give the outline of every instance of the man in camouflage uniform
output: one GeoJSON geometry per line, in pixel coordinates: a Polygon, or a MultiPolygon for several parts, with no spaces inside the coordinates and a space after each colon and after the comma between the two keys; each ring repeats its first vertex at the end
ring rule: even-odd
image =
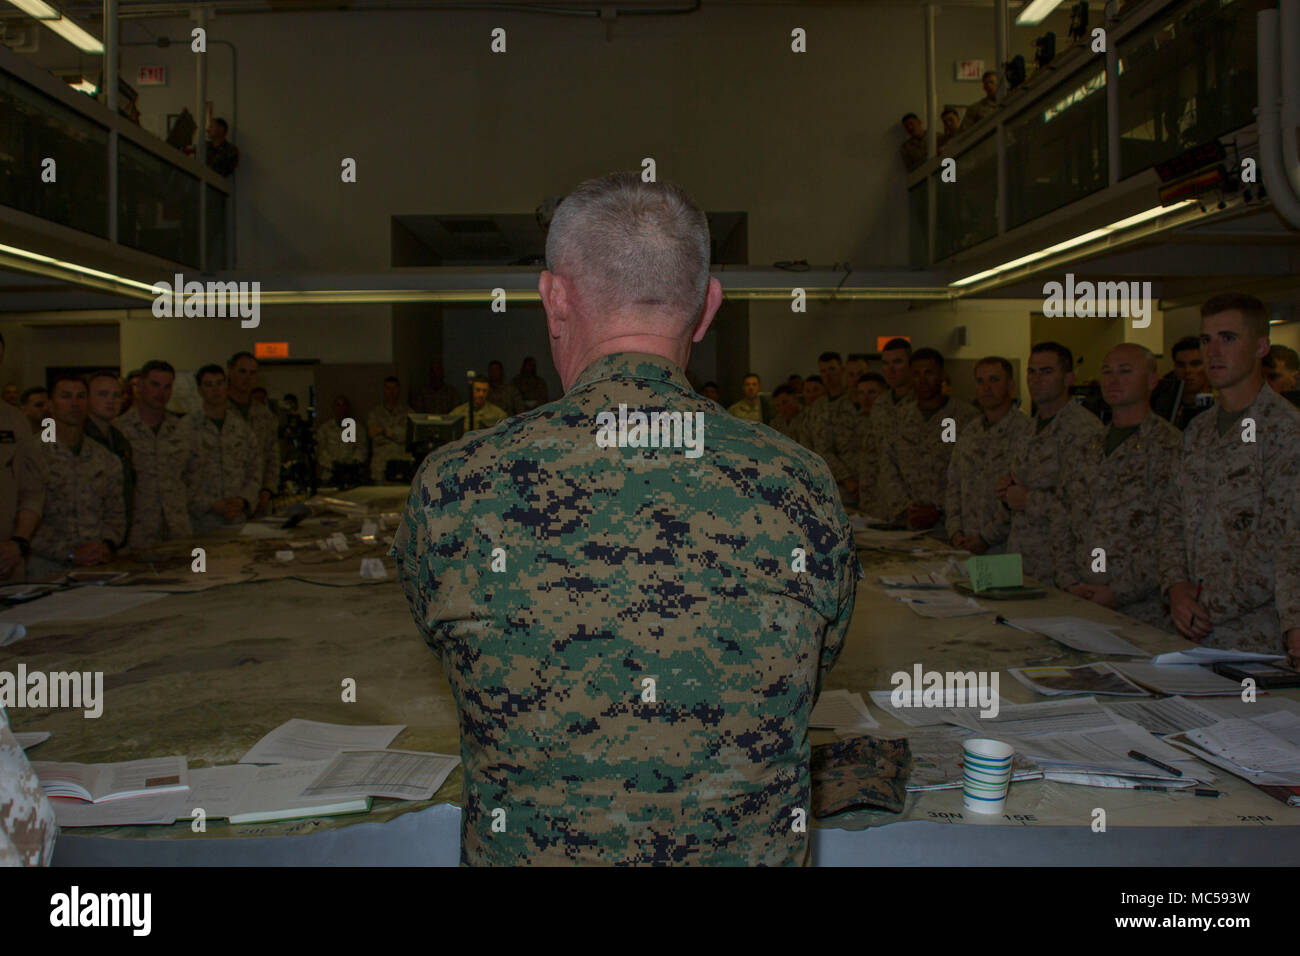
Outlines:
{"type": "Polygon", "coordinates": [[[761,384],[759,376],[753,373],[749,373],[744,376],[742,383],[744,398],[728,408],[729,413],[739,418],[763,424],[762,404],[760,400],[761,384]]]}
{"type": "Polygon", "coordinates": [[[227,527],[238,527],[252,514],[258,499],[262,474],[257,442],[251,429],[239,414],[228,409],[226,376],[219,366],[209,365],[200,369],[196,376],[203,407],[186,418],[184,423],[188,430],[187,440],[192,450],[184,481],[189,490],[189,511],[194,534],[205,534],[227,527]]]}
{"type": "Polygon", "coordinates": [[[442,659],[460,711],[463,768],[462,862],[477,864],[803,864],[808,861],[809,713],[847,632],[860,570],[849,524],[824,461],[764,427],[737,419],[692,391],[682,368],[722,302],[721,286],[709,277],[708,220],[678,188],[630,172],[583,184],[556,210],[539,285],[555,361],[566,394],[549,405],[432,452],[416,477],[392,552],[417,625],[442,659]],[[622,405],[629,414],[680,414],[703,442],[680,447],[609,447],[608,419],[620,417],[622,405]],[[691,262],[686,275],[665,269],[663,262],[691,262]],[[605,240],[589,240],[594,217],[605,240]]]}
{"type": "Polygon", "coordinates": [[[1178,466],[1183,438],[1180,431],[1149,408],[1149,398],[1159,381],[1155,356],[1143,346],[1127,343],[1114,347],[1106,356],[1101,367],[1102,394],[1114,413],[1104,437],[1095,438],[1079,457],[1067,461],[1059,506],[1054,510],[1051,538],[1056,551],[1057,587],[1165,630],[1171,627],[1160,594],[1158,562],[1152,560],[1152,550],[1158,546],[1160,501],[1178,466]]]}
{"type": "Polygon", "coordinates": [[[547,403],[549,399],[546,381],[537,374],[537,364],[534,356],[524,357],[519,374],[513,379],[511,383],[522,402],[522,410],[526,411],[547,403]]]}
{"type": "Polygon", "coordinates": [[[797,397],[790,386],[784,384],[777,387],[773,393],[773,403],[776,414],[768,425],[789,439],[799,443],[802,430],[799,425],[799,416],[802,410],[797,397]]]}
{"type": "Polygon", "coordinates": [[[1050,585],[1056,578],[1054,553],[1050,536],[1052,514],[1059,497],[1063,463],[1085,452],[1093,440],[1105,434],[1100,419],[1070,399],[1069,388],[1074,383],[1073,356],[1069,349],[1055,342],[1043,342],[1032,347],[1027,369],[1028,388],[1036,406],[1033,431],[1013,449],[1011,472],[999,478],[994,489],[998,497],[1012,511],[1011,528],[1007,541],[1007,553],[1021,553],[1024,575],[1050,585]]]}
{"type": "Polygon", "coordinates": [[[400,381],[395,377],[390,376],[384,380],[382,403],[372,408],[367,419],[367,429],[371,442],[372,453],[371,462],[371,478],[375,483],[384,481],[388,460],[408,460],[411,456],[406,450],[406,432],[410,407],[400,403],[400,381]]]}
{"type": "Polygon", "coordinates": [[[129,538],[132,522],[136,477],[132,457],[133,449],[128,439],[113,423],[121,403],[121,385],[117,374],[109,370],[103,370],[95,373],[86,379],[89,392],[89,406],[84,428],[86,437],[96,441],[116,456],[122,464],[127,537],[129,538]]]}
{"type": "Polygon", "coordinates": [[[854,385],[858,413],[853,419],[853,431],[849,440],[853,450],[849,462],[857,478],[857,509],[874,516],[880,510],[877,491],[879,466],[879,454],[876,436],[876,428],[872,413],[877,403],[889,389],[884,379],[879,373],[864,372],[854,385]]]}
{"type": "Polygon", "coordinates": [[[53,810],[22,748],[10,730],[4,709],[0,707],[0,867],[25,866],[46,866],[50,864],[58,831],[53,810]]]}
{"type": "Polygon", "coordinates": [[[193,531],[188,508],[190,494],[185,482],[194,450],[191,431],[180,417],[167,411],[174,384],[175,370],[167,361],[151,360],[144,365],[137,383],[132,407],[117,419],[116,424],[131,445],[136,477],[132,514],[128,543],[134,549],[150,548],[169,540],[191,536],[193,531]]]}
{"type": "MultiPolygon", "coordinates": [[[[0,582],[21,582],[25,576],[25,562],[30,553],[30,542],[39,521],[44,504],[44,476],[42,470],[42,458],[27,419],[22,412],[6,403],[0,403],[0,582]]],[[[0,364],[2,364],[5,347],[4,339],[0,334],[0,364]]]]}
{"type": "Polygon", "coordinates": [[[445,381],[444,365],[439,361],[435,361],[430,365],[429,386],[411,390],[411,408],[416,412],[428,414],[448,414],[459,402],[457,389],[445,381]]]}
{"type": "Polygon", "coordinates": [[[858,460],[857,447],[854,441],[857,431],[857,419],[860,414],[855,403],[855,395],[845,387],[842,360],[838,352],[824,352],[818,359],[819,373],[827,395],[813,406],[808,417],[808,427],[813,450],[826,461],[837,483],[843,502],[849,506],[857,503],[858,483],[855,465],[858,460]]]}
{"type": "Polygon", "coordinates": [[[280,450],[278,436],[279,430],[277,418],[264,403],[253,400],[252,393],[255,387],[258,366],[255,357],[244,350],[232,355],[227,364],[228,405],[233,408],[250,428],[255,439],[254,445],[257,457],[260,488],[254,504],[254,514],[262,514],[270,509],[272,496],[280,489],[280,450]]]}
{"type": "Polygon", "coordinates": [[[1210,383],[1220,393],[1213,409],[1194,419],[1183,434],[1182,461],[1161,505],[1160,578],[1177,631],[1190,639],[1214,647],[1288,654],[1293,664],[1300,664],[1300,451],[1300,412],[1264,384],[1262,360],[1269,350],[1268,310],[1253,296],[1226,293],[1203,304],[1201,337],[1210,383]]]}
{"type": "Polygon", "coordinates": [[[86,382],[77,375],[57,375],[51,389],[51,411],[55,422],[56,442],[40,442],[46,480],[46,501],[41,523],[32,540],[29,573],[36,578],[50,577],[77,568],[108,562],[122,542],[126,531],[122,468],[120,460],[101,445],[84,437],[88,403],[86,382]]]}
{"type": "Polygon", "coordinates": [[[910,360],[911,376],[918,400],[903,407],[895,430],[895,442],[881,452],[877,494],[883,516],[916,529],[929,529],[940,523],[945,502],[949,462],[956,442],[967,424],[979,415],[974,408],[961,400],[942,395],[944,364],[942,354],[926,347],[913,353],[910,360]]]}
{"type": "Polygon", "coordinates": [[[509,416],[507,412],[490,401],[490,384],[487,379],[480,377],[475,379],[471,386],[471,400],[473,404],[472,426],[471,426],[470,403],[461,403],[448,414],[463,418],[466,431],[490,428],[509,416]]]}
{"type": "MultiPolygon", "coordinates": [[[[905,406],[916,401],[915,392],[912,382],[910,360],[913,349],[907,339],[895,338],[887,342],[881,353],[883,374],[889,389],[872,407],[872,423],[876,453],[881,455],[894,444],[898,419],[905,406]]],[[[877,472],[880,465],[876,462],[877,472]]]]}
{"type": "Polygon", "coordinates": [[[514,386],[504,379],[504,366],[500,361],[494,360],[489,363],[488,372],[489,389],[488,402],[504,410],[507,415],[519,414],[523,409],[522,397],[514,386]]]}
{"type": "Polygon", "coordinates": [[[341,395],[334,398],[332,419],[321,422],[317,427],[315,435],[316,456],[319,476],[328,479],[334,466],[360,464],[366,461],[365,432],[359,432],[354,421],[352,441],[343,441],[343,420],[352,416],[349,398],[341,395]]]}
{"type": "Polygon", "coordinates": [[[945,513],[945,530],[952,546],[976,553],[1003,553],[1011,518],[1010,512],[996,495],[996,480],[1010,471],[1012,451],[1026,441],[1032,429],[1031,421],[1013,404],[1015,379],[1011,363],[1005,358],[992,356],[979,361],[974,370],[977,400],[983,413],[979,419],[960,431],[949,465],[945,513]]]}

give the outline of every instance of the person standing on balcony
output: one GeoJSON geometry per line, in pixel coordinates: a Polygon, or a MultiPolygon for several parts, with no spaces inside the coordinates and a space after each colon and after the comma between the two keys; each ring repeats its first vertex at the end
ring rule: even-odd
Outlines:
{"type": "Polygon", "coordinates": [[[208,140],[206,155],[207,165],[221,175],[230,176],[239,164],[239,150],[227,140],[228,124],[223,118],[216,118],[207,130],[208,140]]]}

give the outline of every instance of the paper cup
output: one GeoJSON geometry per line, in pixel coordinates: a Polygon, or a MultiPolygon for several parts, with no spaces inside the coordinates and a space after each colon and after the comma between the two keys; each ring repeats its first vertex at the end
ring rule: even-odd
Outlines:
{"type": "Polygon", "coordinates": [[[998,814],[1003,812],[1010,782],[1013,748],[1001,741],[978,738],[963,740],[963,806],[972,812],[984,814],[998,814]]]}

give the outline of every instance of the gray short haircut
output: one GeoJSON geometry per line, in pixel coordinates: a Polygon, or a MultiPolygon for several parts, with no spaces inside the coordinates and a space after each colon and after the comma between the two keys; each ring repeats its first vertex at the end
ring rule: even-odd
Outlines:
{"type": "Polygon", "coordinates": [[[693,319],[703,310],[709,281],[710,239],[707,217],[680,187],[669,183],[642,181],[640,173],[632,170],[582,182],[557,208],[546,239],[547,269],[576,282],[582,295],[603,311],[652,305],[693,319]]]}

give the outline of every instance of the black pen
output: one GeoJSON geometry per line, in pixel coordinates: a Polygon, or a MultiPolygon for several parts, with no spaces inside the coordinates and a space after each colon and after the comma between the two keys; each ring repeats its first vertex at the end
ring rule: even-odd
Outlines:
{"type": "Polygon", "coordinates": [[[1220,792],[1216,790],[1203,788],[1170,788],[1161,786],[1143,785],[1137,785],[1131,789],[1142,791],[1150,791],[1168,793],[1181,793],[1190,792],[1199,797],[1212,797],[1216,798],[1221,796],[1220,792]]]}
{"type": "Polygon", "coordinates": [[[1178,777],[1182,777],[1183,773],[1174,767],[1154,759],[1135,750],[1131,750],[1127,752],[1129,757],[1152,765],[1160,769],[1170,773],[1178,777]]]}

